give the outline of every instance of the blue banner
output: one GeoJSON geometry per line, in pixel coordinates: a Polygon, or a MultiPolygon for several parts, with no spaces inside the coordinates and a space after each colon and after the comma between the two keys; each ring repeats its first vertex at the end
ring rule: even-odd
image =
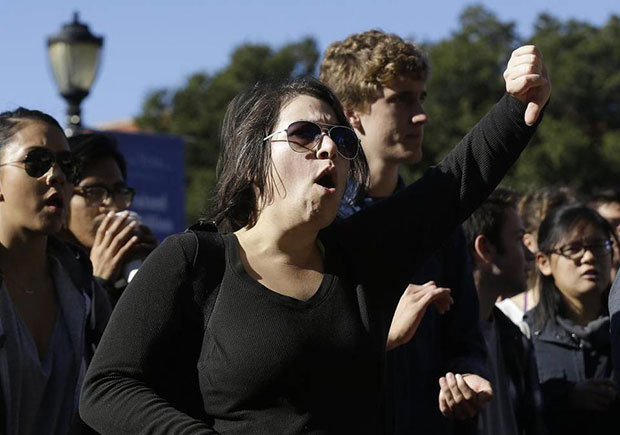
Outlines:
{"type": "Polygon", "coordinates": [[[142,133],[126,133],[106,131],[117,139],[119,151],[125,156],[127,164],[127,185],[136,189],[136,194],[131,209],[139,214],[144,224],[148,226],[160,241],[168,235],[182,231],[186,228],[185,207],[185,181],[184,144],[182,139],[178,136],[142,133]]]}

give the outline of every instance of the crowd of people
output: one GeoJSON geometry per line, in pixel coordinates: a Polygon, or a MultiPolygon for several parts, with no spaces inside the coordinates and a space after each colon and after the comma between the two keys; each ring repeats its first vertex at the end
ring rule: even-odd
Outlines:
{"type": "Polygon", "coordinates": [[[127,183],[127,167],[111,136],[88,132],[67,139],[58,123],[45,113],[21,108],[0,115],[0,434],[133,433],[249,433],[528,434],[602,433],[620,414],[618,395],[620,352],[620,298],[620,189],[580,192],[562,185],[521,193],[497,186],[536,132],[551,94],[551,82],[538,48],[524,45],[513,52],[504,73],[506,93],[444,158],[409,186],[400,175],[400,166],[421,161],[425,123],[430,122],[423,107],[430,64],[417,44],[374,29],[331,44],[323,56],[319,77],[260,82],[233,98],[222,125],[217,184],[209,218],[158,245],[151,232],[129,209],[135,192],[127,183]],[[135,275],[127,272],[134,259],[143,262],[135,275]]]}

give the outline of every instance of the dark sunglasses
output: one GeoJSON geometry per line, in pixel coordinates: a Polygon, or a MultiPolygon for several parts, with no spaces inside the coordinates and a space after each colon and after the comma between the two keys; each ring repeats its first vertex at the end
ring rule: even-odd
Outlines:
{"type": "Polygon", "coordinates": [[[56,153],[47,148],[41,147],[36,147],[29,151],[26,155],[23,160],[0,164],[0,166],[17,166],[18,163],[24,164],[25,172],[30,176],[36,178],[40,177],[47,173],[52,166],[57,163],[67,178],[68,181],[75,184],[78,177],[78,170],[77,163],[70,151],[63,151],[56,153]]]}
{"type": "Polygon", "coordinates": [[[263,140],[267,140],[282,132],[286,132],[287,136],[287,142],[292,150],[298,152],[313,151],[321,139],[324,131],[336,145],[338,153],[344,158],[348,160],[355,159],[359,151],[360,142],[354,130],[346,126],[330,125],[320,126],[319,124],[309,121],[297,121],[290,124],[286,129],[275,132],[264,138],[263,140]]]}
{"type": "Polygon", "coordinates": [[[74,193],[84,197],[89,203],[99,205],[111,197],[115,203],[124,209],[130,207],[136,191],[132,188],[124,186],[109,188],[107,186],[98,184],[92,184],[94,185],[78,186],[74,188],[74,193]]]}

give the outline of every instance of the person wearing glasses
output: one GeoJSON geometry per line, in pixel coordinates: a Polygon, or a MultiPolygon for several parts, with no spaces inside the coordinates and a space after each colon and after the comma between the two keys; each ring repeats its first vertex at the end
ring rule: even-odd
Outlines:
{"type": "Polygon", "coordinates": [[[93,278],[90,262],[78,249],[63,242],[55,236],[64,224],[77,171],[77,167],[62,129],[55,119],[39,111],[19,108],[17,110],[0,113],[0,433],[7,435],[45,433],[66,434],[77,423],[77,401],[84,373],[110,314],[110,307],[105,293],[93,278]]]}
{"type": "Polygon", "coordinates": [[[539,271],[539,304],[526,316],[532,335],[542,392],[546,422],[551,434],[605,433],[616,426],[620,408],[617,389],[612,379],[613,375],[610,346],[610,321],[606,302],[610,284],[610,271],[613,259],[612,240],[614,230],[607,221],[595,211],[584,205],[579,204],[560,207],[550,212],[541,224],[538,233],[538,250],[536,261],[539,271]]]}
{"type": "Polygon", "coordinates": [[[87,133],[73,136],[68,140],[79,169],[79,176],[71,199],[67,227],[64,233],[67,238],[76,243],[89,253],[95,276],[107,291],[114,306],[127,284],[128,278],[123,272],[125,267],[135,259],[143,259],[157,246],[157,241],[148,228],[140,223],[127,209],[131,206],[135,190],[126,185],[127,172],[124,157],[117,149],[115,141],[111,136],[97,133],[87,133]]]}
{"type": "Polygon", "coordinates": [[[382,317],[387,307],[394,309],[411,274],[498,183],[530,139],[551,89],[545,74],[522,75],[529,62],[540,62],[536,54],[522,59],[517,52],[509,65],[508,94],[503,98],[439,165],[429,171],[421,180],[396,195],[347,219],[334,222],[349,176],[365,185],[368,169],[364,154],[337,98],[329,88],[313,78],[300,78],[275,84],[260,83],[232,99],[222,125],[218,183],[215,190],[213,216],[222,233],[213,235],[223,249],[207,251],[208,262],[193,264],[195,255],[188,247],[189,233],[172,236],[150,254],[118,303],[89,371],[81,395],[80,414],[99,433],[381,433],[380,401],[386,341],[391,318],[382,317]],[[222,265],[216,289],[206,294],[195,287],[195,277],[205,270],[214,272],[219,259],[222,265]],[[215,291],[208,313],[197,308],[215,291]]]}

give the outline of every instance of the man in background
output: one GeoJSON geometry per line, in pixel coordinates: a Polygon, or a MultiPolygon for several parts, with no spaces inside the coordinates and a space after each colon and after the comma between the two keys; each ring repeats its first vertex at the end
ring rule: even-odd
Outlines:
{"type": "MultiPolygon", "coordinates": [[[[463,234],[459,229],[411,281],[411,285],[404,292],[396,312],[389,335],[387,359],[387,380],[385,407],[387,433],[403,433],[448,434],[457,433],[455,421],[467,420],[476,415],[493,393],[486,377],[485,345],[478,325],[478,304],[463,234]],[[417,303],[426,292],[435,292],[438,287],[450,288],[451,293],[438,298],[429,306],[414,335],[404,307],[417,303]],[[440,391],[439,380],[458,389],[457,383],[464,384],[477,395],[468,399],[461,395],[455,401],[453,396],[440,391]],[[458,419],[446,419],[441,413],[458,419]]],[[[339,210],[339,218],[345,218],[397,192],[405,186],[399,173],[400,165],[418,163],[421,159],[424,127],[428,120],[423,108],[429,71],[428,60],[416,45],[392,34],[371,30],[331,44],[326,51],[320,67],[320,79],[334,90],[344,106],[346,115],[359,137],[370,168],[370,185],[362,193],[354,182],[349,182],[339,210]]]]}
{"type": "Polygon", "coordinates": [[[507,190],[497,189],[470,217],[463,225],[473,261],[474,277],[479,300],[480,323],[487,347],[490,379],[494,390],[494,397],[481,412],[478,422],[478,433],[488,435],[500,434],[509,435],[545,434],[542,416],[542,401],[533,349],[530,341],[521,331],[495,304],[496,300],[510,297],[527,289],[528,271],[531,266],[533,253],[522,243],[525,228],[516,208],[515,196],[507,190]]]}

